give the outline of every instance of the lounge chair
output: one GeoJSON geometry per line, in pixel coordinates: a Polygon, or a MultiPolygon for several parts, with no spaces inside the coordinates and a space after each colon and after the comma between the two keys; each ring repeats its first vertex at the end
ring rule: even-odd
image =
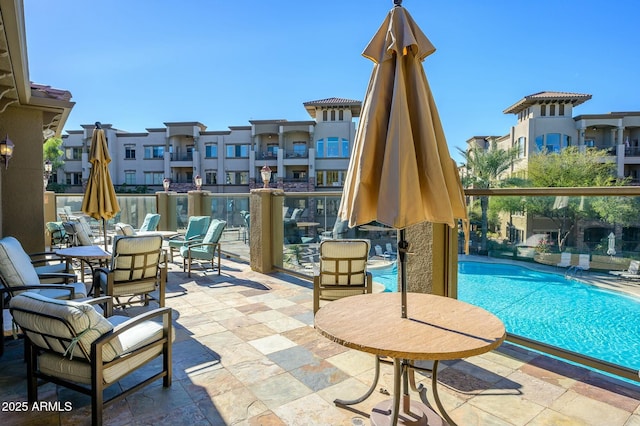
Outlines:
{"type": "Polygon", "coordinates": [[[169,252],[169,257],[172,262],[173,260],[173,251],[175,250],[180,251],[180,248],[188,243],[200,242],[206,233],[209,226],[210,220],[210,216],[189,216],[187,227],[184,236],[177,236],[168,240],[169,252]]]}
{"type": "Polygon", "coordinates": [[[381,257],[386,260],[387,259],[389,259],[390,255],[384,252],[383,251],[381,246],[380,245],[376,245],[375,247],[374,245],[375,255],[381,257]]]}
{"type": "Polygon", "coordinates": [[[635,278],[640,279],[640,261],[636,260],[630,260],[629,266],[627,270],[619,271],[609,271],[609,274],[617,276],[621,278],[635,278]]]}
{"type": "Polygon", "coordinates": [[[221,246],[219,241],[227,223],[228,222],[216,219],[211,222],[203,239],[199,242],[185,245],[180,248],[180,253],[183,258],[183,272],[187,270],[188,264],[188,276],[191,276],[192,265],[194,261],[200,261],[211,262],[212,269],[216,267],[214,262],[216,251],[218,256],[218,276],[221,272],[221,246]]]}
{"type": "Polygon", "coordinates": [[[385,253],[392,257],[397,257],[397,252],[393,250],[393,247],[391,243],[386,243],[385,249],[386,247],[385,253]]]}
{"type": "Polygon", "coordinates": [[[162,249],[162,237],[158,235],[150,235],[146,236],[117,236],[113,244],[111,264],[109,268],[95,268],[93,275],[94,289],[114,299],[114,306],[124,307],[136,302],[143,303],[146,307],[150,300],[156,300],[161,308],[165,306],[165,291],[167,276],[167,268],[164,253],[162,249]],[[158,290],[158,296],[153,298],[150,294],[158,290]]]}
{"type": "Polygon", "coordinates": [[[570,267],[571,265],[572,254],[569,252],[561,252],[560,262],[555,265],[558,267],[564,267],[562,268],[570,267]]]}
{"type": "MultiPolygon", "coordinates": [[[[91,424],[101,426],[104,407],[116,402],[158,379],[162,378],[164,388],[170,387],[172,379],[171,347],[172,343],[171,308],[158,309],[132,318],[117,316],[106,318],[97,311],[92,304],[56,300],[31,292],[26,292],[11,299],[10,311],[16,323],[26,333],[25,352],[27,375],[27,398],[30,407],[38,401],[38,381],[42,380],[55,383],[90,396],[91,400],[91,424]],[[117,383],[110,393],[111,398],[105,401],[104,390],[117,383]],[[149,364],[152,360],[162,356],[162,362],[149,364]],[[128,385],[120,379],[128,377],[128,385]],[[142,366],[147,366],[143,372],[139,371],[142,366]]],[[[160,389],[147,390],[147,397],[154,398],[153,393],[160,397],[160,389]]],[[[101,298],[94,302],[105,302],[105,298],[101,298]]]]}
{"type": "Polygon", "coordinates": [[[64,229],[63,222],[46,222],[46,228],[50,237],[50,241],[49,248],[60,247],[66,247],[70,244],[69,237],[64,229]]]}
{"type": "Polygon", "coordinates": [[[320,261],[318,274],[314,276],[313,301],[313,310],[314,314],[320,309],[320,300],[336,300],[344,297],[372,292],[372,275],[365,270],[369,252],[369,240],[353,240],[341,239],[339,240],[325,240],[320,243],[320,261]]]}
{"type": "Polygon", "coordinates": [[[579,261],[577,266],[576,264],[576,268],[583,271],[586,271],[590,269],[590,255],[588,254],[579,254],[579,261]]]}

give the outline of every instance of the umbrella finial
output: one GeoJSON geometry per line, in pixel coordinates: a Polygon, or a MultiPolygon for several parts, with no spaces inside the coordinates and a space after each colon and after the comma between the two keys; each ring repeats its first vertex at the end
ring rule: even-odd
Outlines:
{"type": "Polygon", "coordinates": [[[101,123],[97,121],[96,123],[95,121],[95,128],[97,129],[101,129],[101,123]]]}
{"type": "Polygon", "coordinates": [[[402,6],[402,0],[394,0],[394,4],[396,8],[397,7],[402,6]]]}

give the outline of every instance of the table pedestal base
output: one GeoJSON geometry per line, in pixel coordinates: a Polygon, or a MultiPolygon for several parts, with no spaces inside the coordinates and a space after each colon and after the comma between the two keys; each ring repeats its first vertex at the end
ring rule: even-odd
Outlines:
{"type": "MultiPolygon", "coordinates": [[[[403,425],[422,426],[426,425],[431,426],[446,426],[448,425],[438,414],[425,404],[415,401],[411,401],[409,412],[405,413],[400,403],[400,410],[397,425],[403,425]]],[[[373,426],[386,426],[391,424],[391,413],[393,402],[392,400],[385,400],[374,407],[371,413],[370,419],[373,426]]]]}

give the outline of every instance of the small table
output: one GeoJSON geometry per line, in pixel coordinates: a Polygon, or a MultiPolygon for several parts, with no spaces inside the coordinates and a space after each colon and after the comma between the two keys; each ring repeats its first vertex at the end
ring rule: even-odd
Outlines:
{"type": "MultiPolygon", "coordinates": [[[[407,318],[401,318],[401,293],[379,293],[346,297],[327,304],[318,311],[315,317],[315,328],[327,338],[346,347],[380,356],[392,357],[394,361],[394,400],[378,404],[372,411],[371,424],[403,424],[407,422],[414,424],[443,424],[439,416],[427,405],[409,400],[407,370],[419,369],[411,363],[415,360],[434,360],[432,375],[433,397],[442,417],[451,425],[455,425],[442,406],[437,391],[437,375],[438,361],[464,358],[488,352],[500,346],[506,336],[504,324],[494,315],[478,307],[450,298],[428,294],[412,293],[407,294],[407,318]],[[404,377],[404,395],[402,411],[400,413],[400,377],[404,377]]],[[[376,386],[379,369],[379,358],[376,362],[376,377],[372,386],[366,394],[354,401],[334,401],[339,404],[350,405],[363,401],[370,396],[376,386]]]]}
{"type": "MultiPolygon", "coordinates": [[[[83,262],[87,264],[91,270],[93,276],[93,262],[97,261],[101,265],[102,265],[111,258],[111,254],[102,249],[100,246],[93,245],[89,246],[78,246],[55,250],[55,253],[59,256],[65,258],[67,263],[67,268],[73,259],[78,259],[81,263],[83,262]]],[[[81,267],[81,281],[84,282],[84,267],[81,267]]]]}

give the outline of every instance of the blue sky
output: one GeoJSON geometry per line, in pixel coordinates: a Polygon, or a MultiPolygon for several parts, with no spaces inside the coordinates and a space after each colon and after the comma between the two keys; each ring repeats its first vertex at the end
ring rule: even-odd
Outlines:
{"type": "MultiPolygon", "coordinates": [[[[163,122],[200,121],[210,130],[225,130],[230,126],[248,125],[250,119],[310,120],[301,103],[306,101],[335,97],[363,100],[373,64],[360,55],[394,3],[390,0],[326,0],[319,2],[296,0],[155,0],[24,0],[30,80],[72,92],[75,104],[64,130],[80,129],[80,125],[101,121],[124,131],[138,132],[163,126],[163,122]]],[[[458,0],[444,1],[404,0],[403,4],[437,49],[423,64],[438,108],[452,156],[459,161],[458,151],[472,135],[506,135],[516,118],[501,112],[525,96],[542,90],[590,93],[593,99],[575,109],[575,115],[618,111],[640,111],[639,2],[634,0],[599,1],[593,0],[540,0],[533,2],[458,0]]]]}

